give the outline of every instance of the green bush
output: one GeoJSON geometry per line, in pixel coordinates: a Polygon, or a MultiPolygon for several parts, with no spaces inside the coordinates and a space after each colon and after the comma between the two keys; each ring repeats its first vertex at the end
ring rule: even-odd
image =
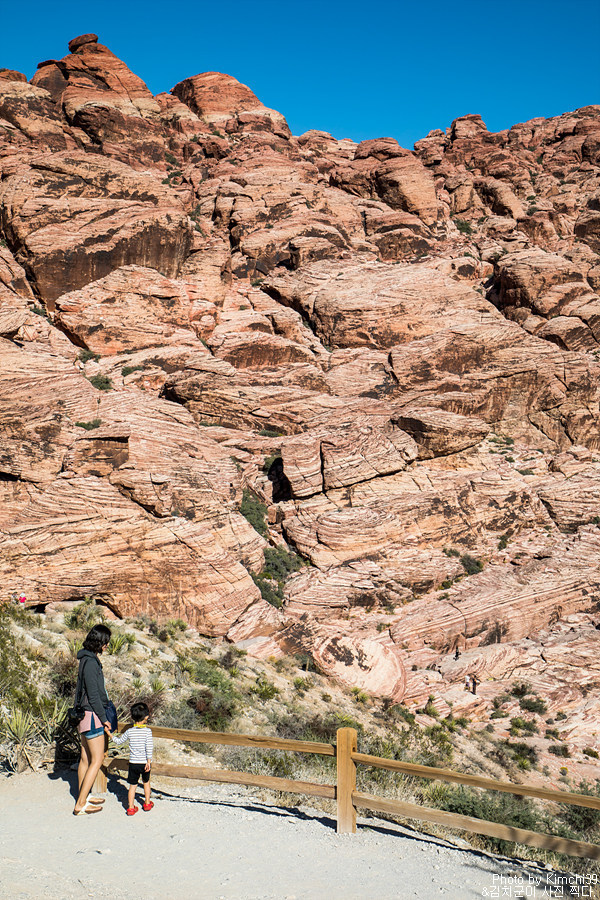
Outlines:
{"type": "Polygon", "coordinates": [[[113,389],[113,384],[111,380],[108,376],[101,374],[97,374],[92,376],[88,379],[91,384],[97,389],[101,391],[107,391],[113,389]]]}
{"type": "Polygon", "coordinates": [[[252,578],[259,588],[263,598],[272,605],[280,609],[283,605],[284,587],[288,576],[302,568],[304,563],[300,556],[294,552],[288,551],[281,547],[267,547],[264,552],[265,567],[258,575],[251,573],[252,578]]]}
{"type": "MultiPolygon", "coordinates": [[[[581,807],[564,804],[560,804],[560,817],[566,824],[581,836],[589,839],[589,832],[596,829],[600,822],[600,810],[587,807],[581,807]]],[[[582,794],[587,796],[600,797],[600,782],[596,781],[595,789],[592,789],[590,785],[585,781],[581,781],[578,786],[577,793],[582,794]]]]}
{"type": "Polygon", "coordinates": [[[597,751],[592,748],[588,747],[583,749],[583,754],[587,756],[595,759],[599,759],[600,757],[597,751]]]}
{"type": "Polygon", "coordinates": [[[187,705],[192,708],[204,726],[212,731],[224,731],[236,710],[236,704],[233,698],[215,691],[209,688],[204,688],[191,696],[187,701],[187,705]]]}
{"type": "Polygon", "coordinates": [[[569,758],[571,754],[567,745],[563,743],[564,744],[552,745],[548,746],[548,752],[558,757],[565,758],[569,758]]]}
{"type": "Polygon", "coordinates": [[[88,349],[85,349],[80,352],[79,356],[79,360],[85,363],[86,362],[92,360],[97,361],[101,358],[99,354],[92,351],[88,349]]]}
{"type": "Polygon", "coordinates": [[[75,422],[75,426],[87,430],[92,430],[98,428],[102,424],[102,420],[98,418],[90,421],[81,421],[75,422]]]}
{"type": "Polygon", "coordinates": [[[83,601],[73,608],[71,612],[66,614],[64,618],[65,624],[69,629],[87,631],[95,625],[104,621],[104,614],[102,608],[97,606],[93,598],[89,597],[85,597],[83,601]]]}
{"type": "MultiPolygon", "coordinates": [[[[485,820],[499,822],[506,825],[534,831],[545,831],[547,823],[531,801],[504,794],[480,792],[465,786],[435,785],[435,805],[439,808],[458,814],[485,820]]],[[[494,838],[479,838],[489,847],[497,852],[506,853],[510,848],[510,843],[494,838]]]]}
{"type": "Polygon", "coordinates": [[[529,734],[538,733],[538,726],[534,720],[526,720],[520,717],[513,717],[511,720],[511,734],[517,734],[523,731],[529,734]]]}
{"type": "Polygon", "coordinates": [[[256,531],[264,537],[266,537],[268,532],[266,521],[266,506],[257,496],[247,489],[244,489],[240,508],[240,512],[247,520],[256,531]]]}
{"type": "Polygon", "coordinates": [[[279,693],[279,689],[274,684],[270,682],[264,676],[259,675],[256,680],[256,684],[250,688],[250,691],[262,700],[269,700],[274,698],[279,693]]]}
{"type": "Polygon", "coordinates": [[[122,377],[126,377],[130,374],[136,371],[141,371],[146,369],[145,365],[135,365],[131,366],[124,366],[121,371],[122,377]]]}
{"type": "Polygon", "coordinates": [[[467,553],[461,556],[460,560],[467,575],[472,575],[482,571],[483,567],[483,563],[479,560],[467,553]]]}
{"type": "Polygon", "coordinates": [[[473,233],[473,229],[471,224],[465,220],[458,218],[454,218],[454,222],[456,226],[460,233],[467,235],[471,235],[473,233]]]}
{"type": "Polygon", "coordinates": [[[547,712],[547,705],[544,700],[536,696],[531,697],[522,697],[519,701],[519,705],[522,710],[534,713],[543,714],[547,712]]]}
{"type": "Polygon", "coordinates": [[[511,692],[512,696],[519,698],[525,697],[528,694],[532,693],[531,687],[528,683],[524,682],[515,682],[512,687],[511,692]]]}

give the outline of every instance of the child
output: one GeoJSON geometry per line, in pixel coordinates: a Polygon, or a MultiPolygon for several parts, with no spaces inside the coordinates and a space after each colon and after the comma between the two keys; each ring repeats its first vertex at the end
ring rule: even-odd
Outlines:
{"type": "Polygon", "coordinates": [[[144,789],[145,801],[142,806],[143,811],[150,811],[154,805],[150,798],[150,773],[153,749],[153,741],[151,729],[147,725],[150,713],[147,704],[142,702],[134,704],[131,708],[131,717],[134,725],[119,736],[111,734],[111,739],[118,745],[128,741],[130,750],[128,776],[127,780],[129,785],[127,816],[133,816],[139,809],[134,805],[136,788],[141,774],[144,789]]]}

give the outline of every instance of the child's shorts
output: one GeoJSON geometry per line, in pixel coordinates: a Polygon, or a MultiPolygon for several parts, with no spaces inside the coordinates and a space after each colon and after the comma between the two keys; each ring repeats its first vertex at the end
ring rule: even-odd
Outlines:
{"type": "Polygon", "coordinates": [[[150,778],[150,771],[145,771],[145,763],[129,763],[129,764],[127,781],[129,785],[137,785],[141,776],[143,783],[147,783],[150,778]]]}

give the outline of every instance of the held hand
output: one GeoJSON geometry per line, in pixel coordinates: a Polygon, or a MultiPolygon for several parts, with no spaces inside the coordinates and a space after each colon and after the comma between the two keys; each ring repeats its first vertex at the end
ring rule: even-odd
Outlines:
{"type": "Polygon", "coordinates": [[[104,722],[104,727],[105,731],[109,736],[112,732],[112,729],[110,723],[107,721],[108,722],[104,722]]]}
{"type": "Polygon", "coordinates": [[[151,762],[149,761],[147,761],[145,765],[145,771],[148,772],[151,770],[151,762]]]}

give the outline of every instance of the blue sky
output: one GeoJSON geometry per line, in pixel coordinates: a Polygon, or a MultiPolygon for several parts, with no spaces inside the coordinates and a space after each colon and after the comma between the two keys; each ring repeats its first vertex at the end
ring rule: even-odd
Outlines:
{"type": "Polygon", "coordinates": [[[0,22],[0,66],[19,69],[32,77],[38,61],[66,55],[68,39],[91,30],[157,93],[169,89],[182,78],[205,71],[225,71],[251,87],[263,103],[284,113],[294,134],[314,128],[357,140],[391,135],[407,148],[433,128],[445,128],[458,115],[479,112],[491,131],[538,116],[549,116],[600,101],[600,83],[597,40],[600,33],[600,3],[596,0],[550,0],[426,2],[395,0],[331,0],[269,0],[214,2],[116,2],[92,3],[30,0],[25,6],[4,2],[0,22]]]}

